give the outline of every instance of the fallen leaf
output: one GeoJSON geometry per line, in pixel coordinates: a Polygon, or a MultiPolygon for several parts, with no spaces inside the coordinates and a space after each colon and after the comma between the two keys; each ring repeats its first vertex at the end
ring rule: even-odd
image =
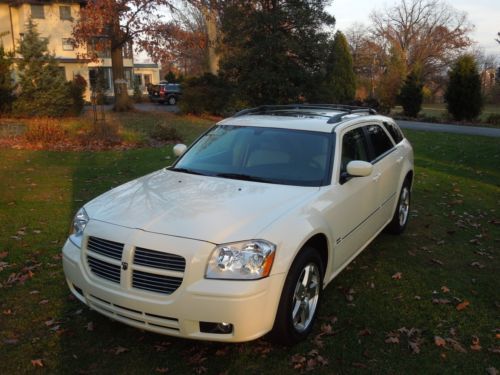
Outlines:
{"type": "Polygon", "coordinates": [[[358,336],[368,336],[372,334],[371,330],[367,328],[364,329],[358,332],[358,336]]]}
{"type": "Polygon", "coordinates": [[[8,256],[8,252],[6,251],[2,251],[4,252],[0,252],[0,259],[3,259],[7,257],[8,256]]]}
{"type": "Polygon", "coordinates": [[[439,336],[435,336],[434,338],[434,342],[436,346],[440,347],[444,347],[446,346],[446,342],[443,338],[439,336]]]}
{"type": "Polygon", "coordinates": [[[441,289],[442,292],[445,293],[449,293],[450,291],[450,289],[446,286],[442,286],[441,289]]]}
{"type": "Polygon", "coordinates": [[[321,333],[325,335],[332,335],[334,334],[333,329],[331,324],[326,323],[321,325],[321,333]]]}
{"type": "Polygon", "coordinates": [[[446,338],[446,341],[455,351],[463,353],[467,353],[467,351],[461,344],[461,343],[456,340],[450,338],[446,338]]]}
{"type": "Polygon", "coordinates": [[[432,262],[439,265],[443,266],[444,264],[443,262],[437,259],[434,258],[430,260],[432,261],[432,262]]]}
{"type": "Polygon", "coordinates": [[[397,272],[391,276],[392,279],[399,280],[402,278],[402,274],[401,272],[397,272]]]}
{"type": "Polygon", "coordinates": [[[129,351],[129,349],[119,346],[116,347],[112,349],[111,350],[112,353],[116,355],[118,355],[125,352],[129,351]]]}
{"type": "Polygon", "coordinates": [[[19,341],[18,339],[14,338],[10,339],[4,339],[3,342],[5,344],[13,345],[18,343],[19,341]]]}
{"type": "Polygon", "coordinates": [[[485,265],[484,265],[479,262],[475,261],[476,262],[472,262],[470,265],[473,267],[475,267],[481,269],[485,268],[485,265]]]}
{"type": "Polygon", "coordinates": [[[486,369],[487,374],[490,375],[498,375],[498,370],[494,367],[490,367],[486,369]]]}
{"type": "Polygon", "coordinates": [[[161,373],[166,373],[170,370],[167,368],[158,368],[158,366],[155,370],[156,372],[161,373]]]}
{"type": "Polygon", "coordinates": [[[457,311],[459,311],[463,310],[469,306],[470,304],[470,302],[466,300],[462,301],[464,302],[459,303],[456,307],[457,311]]]}
{"type": "Polygon", "coordinates": [[[413,341],[409,341],[408,344],[410,348],[414,354],[419,354],[421,350],[420,349],[420,343],[419,341],[415,342],[413,341]]]}
{"type": "Polygon", "coordinates": [[[478,337],[476,336],[472,336],[472,342],[470,346],[471,350],[475,351],[479,351],[483,348],[480,345],[480,341],[478,337]]]}
{"type": "Polygon", "coordinates": [[[32,361],[31,359],[31,364],[35,367],[44,367],[44,365],[42,359],[33,359],[32,361]]]}
{"type": "Polygon", "coordinates": [[[399,338],[394,336],[390,336],[385,339],[385,343],[392,344],[398,344],[399,342],[399,338]]]}

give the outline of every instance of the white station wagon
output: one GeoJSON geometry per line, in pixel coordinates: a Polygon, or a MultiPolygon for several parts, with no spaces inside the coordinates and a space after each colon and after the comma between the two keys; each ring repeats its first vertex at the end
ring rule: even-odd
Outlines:
{"type": "Polygon", "coordinates": [[[175,146],[174,151],[179,158],[173,165],[119,186],[84,205],[75,216],[72,233],[63,247],[64,270],[70,290],[82,302],[103,315],[135,327],[163,334],[194,339],[235,342],[252,340],[267,334],[277,342],[292,344],[304,339],[312,329],[322,297],[322,290],[337,275],[385,228],[394,233],[401,233],[407,225],[413,176],[413,150],[392,118],[377,115],[372,109],[332,105],[290,105],[286,106],[264,106],[243,111],[216,124],[187,149],[183,144],[175,146]]]}

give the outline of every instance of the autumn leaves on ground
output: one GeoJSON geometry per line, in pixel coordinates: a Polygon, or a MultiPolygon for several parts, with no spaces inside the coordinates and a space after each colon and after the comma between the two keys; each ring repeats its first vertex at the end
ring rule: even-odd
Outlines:
{"type": "MultiPolygon", "coordinates": [[[[500,141],[496,139],[406,131],[415,149],[416,171],[411,219],[407,232],[399,237],[382,234],[345,270],[327,287],[315,328],[308,341],[291,348],[278,347],[261,340],[249,343],[231,345],[188,341],[144,332],[112,321],[92,311],[71,297],[63,276],[60,254],[72,215],[85,202],[112,187],[170,164],[174,158],[170,147],[145,148],[94,152],[76,152],[0,149],[0,374],[11,374],[35,371],[51,373],[163,373],[178,374],[301,373],[310,371],[327,374],[344,373],[496,373],[500,368],[500,283],[499,278],[500,204],[500,141]]],[[[188,144],[211,123],[205,121],[180,117],[171,124],[188,144]]]]}

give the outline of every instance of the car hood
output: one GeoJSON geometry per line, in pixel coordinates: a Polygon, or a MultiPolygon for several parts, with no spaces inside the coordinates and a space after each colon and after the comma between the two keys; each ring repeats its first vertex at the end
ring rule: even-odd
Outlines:
{"type": "Polygon", "coordinates": [[[122,226],[146,231],[216,243],[220,243],[252,239],[278,218],[318,191],[318,187],[304,187],[262,183],[187,174],[164,169],[124,184],[107,192],[88,203],[85,208],[90,218],[122,226]]]}

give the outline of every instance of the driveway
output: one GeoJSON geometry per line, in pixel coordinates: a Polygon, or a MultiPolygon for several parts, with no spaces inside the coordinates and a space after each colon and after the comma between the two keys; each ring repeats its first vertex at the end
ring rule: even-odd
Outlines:
{"type": "Polygon", "coordinates": [[[472,126],[465,126],[449,124],[427,123],[421,122],[409,121],[397,120],[397,122],[401,128],[421,131],[440,132],[444,132],[460,134],[471,135],[477,135],[491,137],[500,137],[500,129],[496,128],[491,128],[472,126]]]}

